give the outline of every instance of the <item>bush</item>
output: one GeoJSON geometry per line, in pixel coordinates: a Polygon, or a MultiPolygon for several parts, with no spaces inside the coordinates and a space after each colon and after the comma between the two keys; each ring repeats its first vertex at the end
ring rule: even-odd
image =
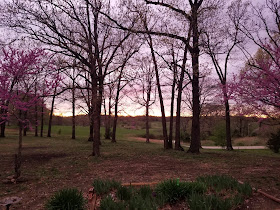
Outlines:
{"type": "Polygon", "coordinates": [[[272,150],[275,153],[279,153],[280,145],[280,128],[276,134],[272,133],[271,132],[271,136],[270,138],[267,142],[267,144],[268,148],[272,150]]]}
{"type": "Polygon", "coordinates": [[[69,188],[71,189],[63,189],[55,193],[47,202],[45,206],[47,210],[81,210],[85,209],[86,200],[84,198],[81,192],[76,189],[72,188],[74,189],[69,188]]]}
{"type": "Polygon", "coordinates": [[[211,137],[210,135],[210,140],[214,141],[214,142],[216,146],[220,146],[225,147],[226,145],[226,128],[224,124],[221,124],[215,127],[213,133],[212,131],[213,135],[211,137]]]}
{"type": "Polygon", "coordinates": [[[112,189],[117,189],[121,187],[121,184],[118,182],[114,180],[107,180],[95,179],[93,182],[93,186],[95,191],[97,195],[101,195],[109,193],[112,189]]]}
{"type": "Polygon", "coordinates": [[[185,130],[181,130],[180,133],[180,140],[183,142],[190,142],[191,138],[190,134],[184,129],[185,130]]]}

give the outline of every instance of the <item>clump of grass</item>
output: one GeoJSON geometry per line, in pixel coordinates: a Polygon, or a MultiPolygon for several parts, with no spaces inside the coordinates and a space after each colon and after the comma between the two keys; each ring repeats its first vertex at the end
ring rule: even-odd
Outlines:
{"type": "Polygon", "coordinates": [[[119,187],[116,194],[118,199],[127,201],[128,200],[131,198],[133,193],[133,189],[130,187],[126,187],[122,186],[120,187],[119,187]]]}
{"type": "Polygon", "coordinates": [[[109,180],[95,179],[93,182],[93,186],[95,191],[97,195],[103,195],[108,193],[112,190],[115,189],[119,189],[121,186],[120,182],[118,182],[114,180],[109,180]]]}
{"type": "Polygon", "coordinates": [[[146,199],[150,198],[152,196],[153,190],[149,187],[151,186],[142,186],[137,192],[137,193],[141,198],[146,199]]]}
{"type": "Polygon", "coordinates": [[[192,210],[213,210],[211,209],[220,210],[228,210],[232,209],[232,204],[230,200],[228,199],[226,199],[224,200],[219,197],[215,195],[211,195],[199,194],[194,193],[189,197],[188,202],[189,208],[192,210]]]}
{"type": "Polygon", "coordinates": [[[126,208],[125,204],[122,202],[115,202],[112,198],[111,196],[107,196],[107,197],[101,200],[100,206],[100,210],[125,210],[126,208]]]}
{"type": "Polygon", "coordinates": [[[204,183],[208,188],[212,188],[213,189],[217,192],[219,192],[223,190],[235,190],[242,194],[242,195],[249,196],[251,195],[252,191],[252,190],[251,186],[247,183],[242,184],[240,183],[235,179],[229,176],[225,175],[214,175],[210,176],[205,176],[199,177],[195,180],[198,182],[204,183]]]}
{"type": "Polygon", "coordinates": [[[45,206],[46,209],[49,210],[84,210],[85,208],[86,201],[83,196],[81,192],[74,188],[70,188],[68,189],[63,189],[55,193],[47,202],[45,206]]]}
{"type": "Polygon", "coordinates": [[[196,182],[190,183],[192,182],[180,182],[177,180],[172,179],[174,180],[167,180],[158,184],[155,190],[156,194],[162,196],[165,203],[168,203],[173,204],[182,199],[187,198],[190,194],[195,193],[202,193],[206,191],[206,186],[202,183],[196,182]]]}
{"type": "Polygon", "coordinates": [[[155,210],[159,207],[158,206],[154,199],[148,198],[148,197],[144,199],[144,198],[139,195],[136,194],[129,200],[127,202],[128,209],[133,210],[155,210]]]}
{"type": "MultiPolygon", "coordinates": [[[[212,206],[210,209],[231,209],[242,203],[244,200],[244,198],[249,196],[252,194],[252,190],[251,186],[247,183],[242,184],[233,178],[229,176],[223,175],[222,176],[218,175],[214,175],[210,176],[197,177],[197,182],[201,182],[206,185],[210,194],[206,195],[204,194],[201,198],[197,195],[193,195],[189,201],[189,207],[199,205],[201,207],[199,199],[203,203],[207,203],[207,205],[212,206]]],[[[199,208],[190,208],[193,209],[201,209],[199,208]]]]}

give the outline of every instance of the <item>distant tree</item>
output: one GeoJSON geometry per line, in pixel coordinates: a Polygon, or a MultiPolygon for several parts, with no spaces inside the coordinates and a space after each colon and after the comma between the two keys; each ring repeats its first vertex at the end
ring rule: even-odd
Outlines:
{"type": "Polygon", "coordinates": [[[131,100],[135,102],[140,105],[140,106],[145,108],[145,118],[146,142],[149,143],[150,141],[150,107],[155,103],[156,99],[156,89],[154,90],[155,85],[156,87],[155,79],[155,75],[153,63],[150,57],[149,56],[146,56],[139,58],[136,64],[136,69],[137,75],[134,81],[130,86],[131,86],[132,92],[131,100]]]}
{"type": "Polygon", "coordinates": [[[116,134],[118,115],[118,107],[120,99],[120,92],[127,86],[129,82],[133,81],[133,77],[127,73],[125,72],[125,68],[130,60],[134,55],[136,53],[139,51],[140,46],[136,44],[135,40],[130,40],[130,43],[127,43],[127,46],[123,47],[121,47],[121,53],[124,55],[122,56],[117,64],[117,70],[119,70],[119,74],[117,78],[116,93],[115,92],[114,116],[113,125],[112,136],[112,140],[111,140],[114,144],[116,141],[116,134]]]}
{"type": "Polygon", "coordinates": [[[222,92],[222,96],[225,108],[226,124],[226,150],[233,150],[231,136],[230,108],[229,104],[230,94],[228,87],[228,83],[227,79],[228,75],[229,62],[234,50],[244,39],[244,35],[241,34],[240,27],[246,20],[247,8],[247,4],[243,4],[241,0],[236,0],[238,1],[233,1],[227,9],[220,7],[220,11],[219,14],[223,14],[222,16],[218,16],[217,11],[213,12],[211,20],[209,18],[208,26],[205,30],[203,34],[202,39],[204,43],[205,50],[211,59],[214,67],[219,79],[221,87],[222,92]]]}
{"type": "MultiPolygon", "coordinates": [[[[0,82],[1,86],[0,93],[0,101],[5,102],[9,101],[9,106],[6,106],[7,103],[0,103],[1,110],[4,110],[5,116],[1,115],[1,118],[7,120],[10,116],[14,116],[18,122],[19,134],[18,138],[19,138],[17,154],[15,154],[15,173],[14,177],[15,179],[19,178],[21,174],[22,152],[22,148],[23,132],[24,128],[30,122],[23,113],[34,110],[34,105],[43,95],[34,94],[34,85],[36,84],[37,76],[45,73],[46,68],[52,68],[51,65],[45,66],[42,61],[46,57],[46,53],[42,49],[22,50],[10,48],[8,49],[3,49],[3,56],[0,62],[0,82]],[[13,82],[14,86],[12,90],[10,88],[13,82]]],[[[49,75],[44,82],[46,85],[44,91],[46,95],[56,86],[54,82],[60,79],[56,75],[49,75]]]]}

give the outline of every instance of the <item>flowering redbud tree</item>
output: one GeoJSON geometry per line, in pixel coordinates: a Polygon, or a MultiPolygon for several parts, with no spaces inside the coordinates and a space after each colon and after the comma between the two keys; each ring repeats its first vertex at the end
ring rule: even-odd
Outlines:
{"type": "Polygon", "coordinates": [[[15,153],[15,176],[14,174],[15,181],[21,174],[22,144],[23,128],[29,124],[29,121],[24,114],[25,113],[34,110],[34,105],[43,97],[47,96],[58,84],[59,76],[51,72],[56,72],[53,68],[52,62],[46,61],[48,57],[46,52],[41,49],[24,50],[12,48],[2,49],[0,64],[0,111],[1,109],[0,123],[3,124],[12,116],[17,119],[19,131],[18,140],[18,150],[16,155],[15,153]],[[42,87],[45,87],[42,91],[38,85],[35,89],[38,79],[42,87]],[[43,82],[40,78],[44,78],[43,82]]]}
{"type": "Polygon", "coordinates": [[[266,115],[270,117],[274,117],[279,115],[280,107],[280,43],[276,44],[276,43],[271,42],[263,45],[261,49],[257,53],[253,59],[249,60],[244,69],[243,68],[239,75],[238,81],[235,86],[236,92],[236,97],[244,104],[246,104],[253,109],[258,114],[266,115]]]}

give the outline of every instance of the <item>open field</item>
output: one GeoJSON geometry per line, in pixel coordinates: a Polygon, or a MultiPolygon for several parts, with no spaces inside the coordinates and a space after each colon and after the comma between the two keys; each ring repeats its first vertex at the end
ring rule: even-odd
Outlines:
{"type": "MultiPolygon", "coordinates": [[[[241,181],[248,181],[253,187],[260,188],[265,191],[280,198],[280,180],[279,176],[280,162],[280,155],[274,153],[269,150],[240,150],[231,152],[220,150],[201,150],[201,155],[194,155],[172,150],[164,151],[161,144],[153,143],[147,144],[140,141],[133,141],[133,138],[143,132],[142,130],[134,130],[122,128],[118,130],[117,143],[113,144],[108,140],[102,140],[101,153],[102,157],[98,158],[90,156],[91,153],[92,143],[87,141],[88,133],[88,127],[77,127],[77,140],[70,140],[71,127],[54,126],[53,131],[53,138],[36,138],[30,133],[23,141],[23,154],[22,175],[27,181],[16,184],[5,184],[0,181],[0,199],[9,196],[18,196],[23,198],[22,202],[10,209],[42,209],[44,204],[51,194],[56,191],[65,187],[76,187],[86,193],[91,186],[94,179],[99,178],[115,179],[122,182],[156,182],[171,178],[180,178],[180,180],[192,181],[198,176],[209,174],[228,174],[241,181]]],[[[17,131],[9,129],[5,139],[0,139],[0,176],[1,180],[13,174],[14,153],[17,147],[17,131]]],[[[251,209],[274,209],[279,208],[276,203],[268,200],[259,195],[255,195],[247,204],[251,209]]]]}

